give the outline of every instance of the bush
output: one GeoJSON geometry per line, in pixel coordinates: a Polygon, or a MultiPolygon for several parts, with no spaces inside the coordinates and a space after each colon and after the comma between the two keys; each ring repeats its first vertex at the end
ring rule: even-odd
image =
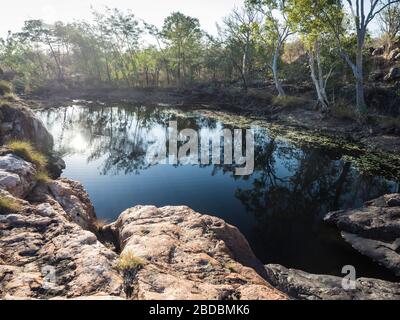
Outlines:
{"type": "Polygon", "coordinates": [[[331,110],[332,115],[337,118],[339,119],[348,120],[356,120],[357,118],[356,112],[352,106],[344,102],[340,102],[335,105],[331,110]]]}
{"type": "Polygon", "coordinates": [[[14,140],[8,144],[8,147],[12,152],[21,157],[27,161],[33,163],[37,166],[41,168],[45,167],[47,164],[47,160],[46,156],[39,152],[35,150],[35,148],[29,142],[17,140],[14,140]]]}
{"type": "Polygon", "coordinates": [[[121,254],[121,255],[117,264],[117,269],[124,271],[136,270],[141,268],[148,263],[147,262],[147,261],[141,258],[135,256],[132,252],[128,251],[128,252],[121,254]]]}
{"type": "Polygon", "coordinates": [[[1,214],[14,213],[19,211],[23,208],[22,207],[15,199],[2,196],[0,196],[0,212],[1,214]]]}
{"type": "Polygon", "coordinates": [[[11,85],[8,81],[2,80],[0,80],[0,95],[4,95],[12,93],[12,89],[11,85]]]}
{"type": "Polygon", "coordinates": [[[307,99],[301,97],[293,96],[277,96],[272,99],[272,104],[275,106],[279,106],[285,108],[293,108],[302,107],[307,104],[307,99]]]}

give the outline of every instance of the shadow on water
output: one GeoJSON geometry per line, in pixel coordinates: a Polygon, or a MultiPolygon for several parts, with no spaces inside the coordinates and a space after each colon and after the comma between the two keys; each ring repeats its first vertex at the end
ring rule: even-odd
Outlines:
{"type": "Polygon", "coordinates": [[[200,212],[217,216],[238,227],[247,238],[255,253],[263,263],[276,263],[314,273],[340,275],[343,265],[354,265],[359,276],[376,277],[391,280],[395,279],[391,274],[360,255],[342,240],[336,229],[324,223],[322,219],[325,213],[335,210],[359,207],[366,201],[384,194],[397,191],[399,184],[382,177],[359,173],[350,162],[341,160],[343,155],[340,150],[312,147],[300,147],[279,137],[273,137],[265,129],[253,128],[255,136],[255,172],[250,176],[235,176],[233,165],[150,165],[146,160],[146,152],[150,146],[161,146],[165,142],[162,138],[170,120],[177,120],[179,130],[190,128],[196,130],[202,136],[210,137],[229,127],[218,121],[179,110],[130,106],[110,107],[101,105],[94,107],[73,106],[56,108],[37,112],[55,138],[55,148],[62,153],[67,165],[64,176],[81,181],[88,191],[100,218],[114,220],[124,210],[135,205],[186,205],[200,212]]]}

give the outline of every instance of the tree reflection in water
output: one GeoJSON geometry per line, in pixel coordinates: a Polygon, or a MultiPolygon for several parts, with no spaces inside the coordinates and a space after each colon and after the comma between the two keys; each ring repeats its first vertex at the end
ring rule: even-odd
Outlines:
{"type": "MultiPolygon", "coordinates": [[[[108,107],[103,104],[91,107],[76,106],[39,111],[39,115],[55,138],[56,149],[69,159],[84,158],[87,166],[77,171],[77,179],[85,183],[85,175],[80,171],[91,170],[89,165],[96,163],[97,174],[103,176],[114,176],[145,175],[145,181],[132,178],[117,181],[125,188],[106,191],[111,204],[109,209],[116,215],[124,209],[123,205],[146,204],[164,205],[175,204],[187,205],[198,211],[218,215],[239,227],[248,239],[257,256],[265,263],[277,263],[318,273],[340,274],[342,265],[355,265],[358,271],[365,276],[379,275],[385,277],[385,272],[358,254],[341,240],[337,231],[323,223],[322,216],[329,211],[361,206],[365,201],[389,192],[396,192],[400,185],[380,177],[363,175],[353,168],[352,164],[341,160],[343,153],[339,150],[330,150],[323,148],[297,146],[279,137],[273,137],[265,129],[255,129],[255,172],[249,177],[234,176],[234,165],[175,167],[173,172],[168,166],[154,168],[146,162],[146,152],[151,145],[166,144],[163,136],[170,120],[177,120],[179,130],[188,128],[196,130],[202,136],[210,137],[226,126],[217,121],[179,110],[136,106],[124,106],[108,107]],[[121,190],[135,187],[135,193],[125,194],[121,190]],[[166,182],[159,178],[164,174],[166,182]],[[151,186],[151,178],[157,183],[151,186]],[[128,202],[135,197],[136,203],[128,202]]],[[[104,195],[92,184],[89,191],[94,203],[104,203],[104,195]]],[[[67,165],[74,166],[72,159],[67,165]]]]}

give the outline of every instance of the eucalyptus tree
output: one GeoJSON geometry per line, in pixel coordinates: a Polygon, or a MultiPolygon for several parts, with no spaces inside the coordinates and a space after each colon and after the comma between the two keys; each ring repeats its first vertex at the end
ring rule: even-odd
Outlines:
{"type": "Polygon", "coordinates": [[[400,3],[393,3],[388,6],[380,13],[379,18],[381,29],[383,31],[384,35],[388,41],[387,48],[390,48],[390,46],[396,39],[399,34],[400,36],[400,3]]]}
{"type": "Polygon", "coordinates": [[[19,36],[23,41],[29,40],[27,41],[35,42],[38,46],[41,45],[47,46],[54,61],[58,72],[58,79],[63,80],[64,76],[61,64],[59,60],[59,57],[55,51],[54,46],[57,45],[58,39],[54,34],[54,29],[52,25],[47,25],[41,20],[26,20],[21,33],[20,31],[19,36]]]}
{"type": "Polygon", "coordinates": [[[271,47],[273,52],[270,67],[272,70],[274,81],[279,96],[284,96],[286,95],[281,83],[279,75],[279,64],[284,46],[289,36],[293,34],[290,23],[288,19],[287,10],[288,1],[284,0],[247,0],[248,4],[253,7],[262,14],[265,20],[262,30],[262,40],[267,46],[271,47]]]}
{"type": "Polygon", "coordinates": [[[237,8],[233,9],[230,15],[224,18],[223,22],[224,28],[220,29],[226,42],[227,47],[230,53],[231,60],[235,67],[238,71],[242,80],[244,89],[247,90],[249,73],[251,69],[251,63],[252,59],[251,54],[255,45],[257,32],[256,31],[261,22],[259,13],[252,7],[247,5],[241,8],[237,8]]]}
{"type": "Polygon", "coordinates": [[[371,0],[367,1],[361,0],[346,0],[345,2],[351,14],[351,25],[357,37],[357,43],[356,58],[352,59],[348,53],[344,48],[340,40],[340,34],[336,33],[341,55],[351,68],[356,81],[356,95],[357,111],[360,116],[364,116],[367,111],[367,106],[365,101],[364,84],[364,70],[363,66],[364,60],[363,52],[365,45],[368,28],[373,20],[388,7],[392,5],[400,2],[400,0],[371,0]]]}
{"type": "Polygon", "coordinates": [[[287,9],[288,19],[292,25],[292,29],[300,33],[301,38],[307,50],[309,61],[309,66],[312,80],[314,84],[318,99],[318,102],[323,112],[329,111],[329,101],[326,89],[329,78],[332,74],[335,63],[324,58],[321,54],[321,47],[327,47],[329,52],[333,52],[334,40],[332,46],[332,35],[329,28],[325,22],[327,18],[332,20],[342,16],[342,11],[340,7],[332,5],[332,1],[328,0],[324,1],[304,0],[293,0],[288,2],[287,9]],[[324,64],[329,71],[325,71],[324,64]]]}
{"type": "Polygon", "coordinates": [[[201,42],[203,33],[200,27],[200,23],[198,19],[185,15],[179,12],[174,12],[165,19],[161,34],[169,49],[171,50],[174,57],[174,66],[176,73],[178,86],[183,86],[187,73],[187,68],[192,74],[192,64],[198,55],[198,52],[201,47],[201,42]]]}

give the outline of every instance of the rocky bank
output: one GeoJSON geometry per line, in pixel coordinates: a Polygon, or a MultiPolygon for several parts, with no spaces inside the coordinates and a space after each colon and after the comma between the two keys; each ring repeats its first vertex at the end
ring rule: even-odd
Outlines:
{"type": "MultiPolygon", "coordinates": [[[[225,300],[271,299],[275,300],[298,299],[400,299],[399,284],[373,279],[357,279],[357,290],[349,292],[341,287],[341,278],[322,275],[313,275],[275,265],[263,266],[254,255],[248,243],[239,230],[218,218],[200,214],[187,207],[165,207],[139,206],[127,210],[112,224],[102,225],[97,221],[95,211],[86,192],[80,183],[63,178],[45,181],[36,178],[39,168],[3,146],[0,151],[0,299],[202,299],[225,300]]],[[[399,195],[392,195],[375,200],[362,209],[330,214],[326,219],[338,225],[347,241],[351,241],[355,248],[398,273],[398,248],[400,212],[399,195]]],[[[52,138],[39,120],[24,106],[0,107],[2,143],[15,138],[31,141],[41,151],[51,154],[52,138]]]]}

